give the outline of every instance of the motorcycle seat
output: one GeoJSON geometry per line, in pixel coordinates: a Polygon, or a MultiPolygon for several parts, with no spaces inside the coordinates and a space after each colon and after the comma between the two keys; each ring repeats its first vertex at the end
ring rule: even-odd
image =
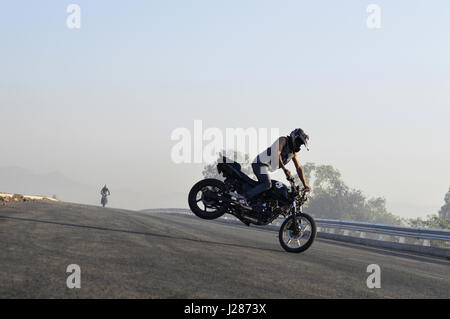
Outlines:
{"type": "Polygon", "coordinates": [[[241,179],[252,186],[255,186],[260,183],[259,182],[251,178],[243,172],[242,172],[240,164],[224,156],[223,157],[223,163],[231,167],[234,173],[241,179]]]}

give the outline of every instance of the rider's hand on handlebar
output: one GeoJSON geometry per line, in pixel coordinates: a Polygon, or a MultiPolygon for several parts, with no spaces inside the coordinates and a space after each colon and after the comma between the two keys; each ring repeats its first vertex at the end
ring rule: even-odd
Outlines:
{"type": "Polygon", "coordinates": [[[294,178],[291,173],[287,168],[285,171],[284,171],[286,175],[286,179],[289,181],[294,181],[294,178]]]}
{"type": "Polygon", "coordinates": [[[311,187],[308,185],[304,185],[304,189],[308,192],[310,192],[311,191],[311,187]]]}

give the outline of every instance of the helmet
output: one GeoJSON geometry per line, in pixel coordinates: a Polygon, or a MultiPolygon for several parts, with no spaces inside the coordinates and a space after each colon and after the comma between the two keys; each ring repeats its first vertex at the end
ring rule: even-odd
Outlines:
{"type": "Polygon", "coordinates": [[[306,148],[309,152],[309,135],[304,132],[301,128],[296,128],[298,129],[293,130],[290,135],[294,148],[295,152],[299,151],[301,145],[305,145],[306,148]]]}

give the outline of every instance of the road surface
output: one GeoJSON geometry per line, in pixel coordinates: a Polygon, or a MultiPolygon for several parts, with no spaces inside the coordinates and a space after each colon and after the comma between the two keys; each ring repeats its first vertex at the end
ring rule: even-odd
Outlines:
{"type": "Polygon", "coordinates": [[[320,239],[308,250],[301,254],[285,253],[279,244],[276,232],[250,227],[228,224],[175,214],[154,212],[148,213],[64,203],[27,202],[9,204],[0,207],[0,298],[450,298],[450,262],[443,259],[320,239]],[[66,268],[72,264],[79,265],[81,270],[81,289],[68,289],[66,283],[67,277],[66,268]],[[378,264],[381,269],[381,288],[368,289],[366,282],[369,275],[366,271],[369,264],[378,264]]]}

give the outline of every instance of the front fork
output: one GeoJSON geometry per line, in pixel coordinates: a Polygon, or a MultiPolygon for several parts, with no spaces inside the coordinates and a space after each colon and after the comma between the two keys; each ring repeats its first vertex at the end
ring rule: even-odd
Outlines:
{"type": "Polygon", "coordinates": [[[299,225],[297,219],[297,215],[302,213],[302,206],[298,207],[297,206],[295,201],[294,200],[291,209],[291,215],[293,219],[293,222],[290,228],[291,228],[292,231],[298,231],[299,229],[299,225]]]}

